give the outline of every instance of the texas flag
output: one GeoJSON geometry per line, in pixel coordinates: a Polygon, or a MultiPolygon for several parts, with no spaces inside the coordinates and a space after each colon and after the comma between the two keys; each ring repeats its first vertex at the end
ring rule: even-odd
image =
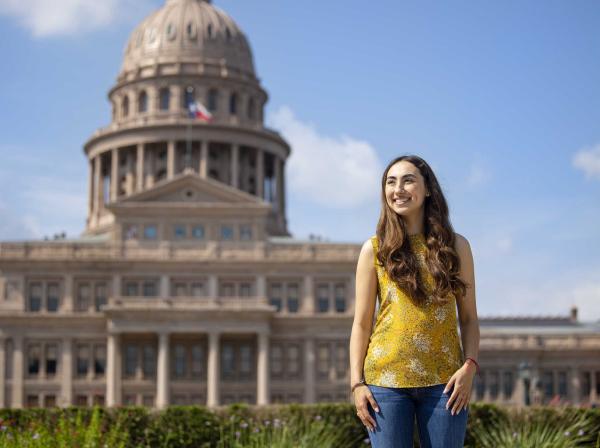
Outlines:
{"type": "Polygon", "coordinates": [[[188,113],[190,118],[196,118],[208,122],[212,120],[212,115],[203,104],[198,101],[193,101],[188,104],[188,113]]]}

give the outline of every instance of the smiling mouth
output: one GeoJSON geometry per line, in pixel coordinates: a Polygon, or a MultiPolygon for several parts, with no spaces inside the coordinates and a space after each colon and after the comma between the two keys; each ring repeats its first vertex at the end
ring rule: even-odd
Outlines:
{"type": "Polygon", "coordinates": [[[396,205],[402,205],[410,201],[410,198],[406,198],[408,199],[401,199],[403,200],[397,199],[392,202],[396,205]]]}

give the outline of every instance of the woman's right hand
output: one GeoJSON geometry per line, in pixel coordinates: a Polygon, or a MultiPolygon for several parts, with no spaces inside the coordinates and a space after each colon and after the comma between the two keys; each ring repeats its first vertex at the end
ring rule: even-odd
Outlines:
{"type": "Polygon", "coordinates": [[[364,384],[361,385],[356,387],[353,393],[355,404],[357,411],[357,415],[369,431],[375,431],[376,423],[370,414],[368,408],[369,403],[375,412],[379,412],[379,408],[369,388],[364,384]]]}

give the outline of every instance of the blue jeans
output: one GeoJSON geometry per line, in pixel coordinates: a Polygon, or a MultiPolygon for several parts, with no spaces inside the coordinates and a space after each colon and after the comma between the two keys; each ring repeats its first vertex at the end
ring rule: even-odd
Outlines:
{"type": "Polygon", "coordinates": [[[414,421],[416,416],[421,448],[458,448],[463,446],[465,436],[468,413],[468,408],[463,408],[453,416],[450,409],[445,408],[446,404],[452,393],[453,388],[444,394],[445,383],[431,386],[404,388],[392,388],[368,385],[371,392],[380,409],[379,413],[375,412],[369,404],[369,411],[376,423],[375,431],[368,431],[372,448],[412,448],[414,421]]]}

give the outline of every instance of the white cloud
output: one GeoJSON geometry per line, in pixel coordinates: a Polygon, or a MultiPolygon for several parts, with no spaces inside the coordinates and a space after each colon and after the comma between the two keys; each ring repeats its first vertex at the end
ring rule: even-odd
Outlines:
{"type": "Polygon", "coordinates": [[[297,119],[290,108],[284,106],[271,115],[268,120],[271,126],[279,130],[291,145],[292,151],[287,164],[288,184],[290,192],[317,204],[335,208],[352,208],[374,201],[378,202],[380,193],[380,177],[383,170],[375,149],[367,142],[343,135],[335,138],[319,134],[312,123],[304,123],[297,119]]]}
{"type": "Polygon", "coordinates": [[[572,163],[575,168],[582,170],[585,174],[587,179],[595,178],[600,180],[600,144],[599,144],[592,147],[584,148],[580,150],[574,155],[572,163]]]}
{"type": "Polygon", "coordinates": [[[36,37],[42,37],[56,35],[66,35],[84,32],[104,27],[118,20],[128,16],[135,11],[147,11],[151,3],[147,0],[0,0],[0,14],[15,18],[36,37]]]}

